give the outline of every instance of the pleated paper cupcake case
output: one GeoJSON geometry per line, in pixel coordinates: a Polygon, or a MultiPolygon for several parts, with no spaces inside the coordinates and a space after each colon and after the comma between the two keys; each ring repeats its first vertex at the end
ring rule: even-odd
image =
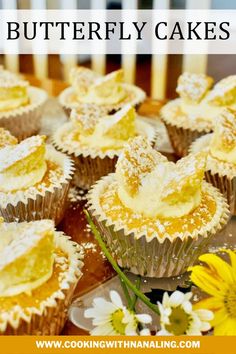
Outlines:
{"type": "Polygon", "coordinates": [[[183,157],[187,155],[189,150],[190,145],[197,139],[202,136],[208,133],[208,132],[203,131],[201,132],[196,130],[192,130],[176,126],[169,123],[163,120],[167,130],[171,143],[172,146],[175,152],[178,157],[183,157]]]}
{"type": "Polygon", "coordinates": [[[6,222],[14,222],[38,220],[45,219],[49,219],[54,220],[56,225],[60,222],[63,217],[66,207],[67,201],[67,197],[69,189],[70,181],[67,183],[62,184],[60,188],[56,188],[52,191],[46,191],[44,195],[37,195],[35,200],[30,198],[25,202],[20,201],[15,205],[9,203],[6,207],[2,208],[0,204],[0,214],[6,222]]]}
{"type": "Polygon", "coordinates": [[[74,156],[73,159],[75,166],[75,173],[72,182],[75,185],[81,188],[86,190],[90,188],[95,182],[103,176],[109,173],[114,171],[118,157],[117,155],[112,158],[108,156],[103,158],[97,157],[92,158],[91,156],[86,156],[81,155],[79,156],[74,156]]]}
{"type": "Polygon", "coordinates": [[[29,94],[32,101],[31,103],[27,105],[11,111],[5,112],[0,112],[0,126],[10,131],[12,135],[16,136],[19,141],[36,134],[39,132],[41,125],[41,119],[43,108],[47,98],[46,92],[38,88],[30,87],[29,90],[29,94]]]}
{"type": "MultiPolygon", "coordinates": [[[[229,205],[231,214],[236,216],[236,166],[223,161],[218,160],[209,154],[207,160],[207,165],[205,175],[206,180],[214,186],[217,187],[226,198],[229,205]]],[[[211,140],[212,134],[208,134],[194,142],[190,147],[189,152],[191,153],[195,153],[199,151],[204,151],[209,152],[209,145],[211,140]]]]}
{"type": "Polygon", "coordinates": [[[55,150],[52,146],[47,146],[47,150],[46,154],[49,160],[56,161],[60,160],[60,165],[63,170],[63,174],[61,178],[48,187],[44,186],[40,192],[37,188],[32,187],[27,190],[18,191],[13,195],[9,193],[0,193],[0,214],[6,222],[21,221],[28,221],[44,219],[53,219],[57,225],[61,221],[67,204],[67,197],[70,185],[74,172],[74,165],[72,160],[64,154],[55,150]]]}
{"type": "MultiPolygon", "coordinates": [[[[139,105],[145,100],[146,96],[145,92],[141,89],[140,88],[130,84],[124,84],[124,87],[133,94],[134,98],[128,99],[116,104],[104,105],[107,109],[110,112],[114,112],[118,110],[128,103],[134,106],[138,109],[139,105]]],[[[61,92],[58,99],[66,115],[69,117],[72,109],[76,107],[76,103],[69,103],[68,101],[68,97],[70,97],[74,92],[73,88],[72,87],[68,87],[68,88],[61,92]]]]}
{"type": "Polygon", "coordinates": [[[54,293],[42,302],[39,309],[33,307],[27,308],[26,314],[19,306],[15,313],[6,313],[3,320],[0,313],[0,335],[59,335],[65,324],[67,317],[67,312],[72,299],[75,288],[82,275],[81,270],[83,266],[83,253],[80,247],[67,236],[60,232],[56,232],[56,238],[55,238],[57,246],[68,255],[70,261],[68,270],[65,278],[61,284],[59,290],[54,293]]]}
{"type": "Polygon", "coordinates": [[[112,178],[112,174],[97,182],[93,187],[88,194],[88,202],[90,214],[98,227],[105,242],[120,266],[125,268],[136,274],[143,276],[154,277],[165,277],[176,276],[185,272],[189,266],[193,265],[196,260],[204,251],[214,235],[222,229],[229,219],[229,210],[224,197],[213,187],[209,184],[209,190],[214,191],[215,197],[220,205],[217,212],[214,216],[209,224],[205,226],[202,230],[191,235],[187,235],[182,237],[178,236],[173,240],[171,236],[161,240],[156,237],[149,238],[141,232],[137,232],[128,230],[120,223],[116,223],[107,217],[98,203],[98,196],[104,185],[112,178]]]}
{"type": "Polygon", "coordinates": [[[236,176],[232,177],[224,175],[223,176],[218,173],[213,173],[209,170],[205,172],[205,176],[206,180],[214,186],[217,187],[226,198],[230,208],[230,211],[232,215],[236,215],[236,176]]]}
{"type": "MultiPolygon", "coordinates": [[[[75,149],[71,146],[65,146],[62,141],[60,131],[56,132],[52,138],[52,144],[60,151],[67,154],[74,162],[75,166],[75,170],[74,177],[72,183],[78,187],[86,190],[90,188],[97,180],[109,173],[114,172],[118,157],[121,151],[114,150],[110,150],[105,152],[100,152],[96,150],[89,148],[84,148],[83,150],[79,148],[75,149]]],[[[152,145],[154,146],[158,135],[154,127],[149,124],[145,122],[143,127],[143,131],[152,145]]],[[[66,123],[65,126],[70,128],[70,123],[66,123]]]]}
{"type": "Polygon", "coordinates": [[[17,328],[12,327],[9,323],[3,335],[59,335],[63,328],[65,324],[67,318],[67,314],[68,310],[74,291],[76,285],[72,284],[66,291],[63,291],[65,297],[62,299],[56,299],[56,306],[54,307],[45,308],[43,315],[33,314],[29,322],[28,322],[23,319],[21,319],[17,328]]]}
{"type": "Polygon", "coordinates": [[[162,243],[159,243],[157,239],[153,239],[151,242],[147,243],[145,236],[138,239],[134,238],[134,234],[125,234],[123,230],[115,231],[114,226],[106,226],[106,221],[99,222],[92,212],[91,212],[99,228],[108,247],[120,266],[132,272],[132,273],[150,277],[167,277],[176,276],[186,272],[187,268],[195,263],[198,258],[206,249],[215,233],[215,232],[220,231],[226,221],[223,218],[219,224],[219,228],[205,234],[204,236],[200,235],[197,239],[189,237],[183,241],[179,238],[172,242],[167,239],[162,243]]]}

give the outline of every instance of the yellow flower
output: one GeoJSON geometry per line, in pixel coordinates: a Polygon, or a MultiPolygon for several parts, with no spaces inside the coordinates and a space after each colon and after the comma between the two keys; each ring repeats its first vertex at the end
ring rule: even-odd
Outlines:
{"type": "Polygon", "coordinates": [[[199,260],[205,263],[205,265],[197,265],[190,268],[191,272],[191,279],[195,285],[202,289],[205,292],[211,296],[202,300],[197,305],[196,303],[195,308],[205,308],[211,310],[214,314],[214,319],[210,322],[214,328],[214,335],[236,335],[236,255],[235,251],[227,250],[221,250],[229,254],[231,265],[215,254],[205,254],[199,257],[199,260]]]}

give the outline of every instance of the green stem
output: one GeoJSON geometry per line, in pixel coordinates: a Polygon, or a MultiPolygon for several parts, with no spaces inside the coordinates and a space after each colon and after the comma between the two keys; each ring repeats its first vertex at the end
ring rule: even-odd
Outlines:
{"type": "Polygon", "coordinates": [[[120,282],[125,296],[128,304],[128,308],[131,310],[133,309],[132,305],[133,299],[131,299],[131,298],[126,285],[122,278],[119,275],[120,282]]]}
{"type": "Polygon", "coordinates": [[[130,288],[135,295],[152,310],[159,315],[160,314],[157,306],[151,303],[147,296],[146,296],[139,290],[137,288],[127,277],[122,271],[117,264],[115,260],[110,253],[107,248],[101,236],[99,231],[97,229],[89,214],[86,210],[84,210],[87,220],[95,237],[98,242],[101,249],[108,260],[111,264],[113,268],[124,282],[128,288],[130,288]]]}
{"type": "MultiPolygon", "coordinates": [[[[132,299],[131,305],[131,309],[134,310],[135,310],[136,303],[138,298],[136,295],[137,294],[135,294],[132,299]]],[[[136,287],[139,291],[140,289],[141,282],[141,278],[139,275],[136,281],[135,280],[136,287]]]]}

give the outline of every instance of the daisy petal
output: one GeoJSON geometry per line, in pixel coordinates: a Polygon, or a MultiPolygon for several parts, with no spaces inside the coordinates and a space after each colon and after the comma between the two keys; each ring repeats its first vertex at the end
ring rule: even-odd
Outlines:
{"type": "Polygon", "coordinates": [[[110,297],[113,304],[119,308],[122,308],[124,305],[123,304],[120,296],[116,291],[112,290],[110,292],[110,297]]]}
{"type": "Polygon", "coordinates": [[[183,301],[182,307],[186,313],[191,313],[192,309],[192,305],[189,301],[185,301],[184,303],[183,301]]]}
{"type": "Polygon", "coordinates": [[[194,311],[202,321],[209,321],[213,320],[214,316],[213,312],[208,310],[200,309],[194,311]]]}
{"type": "Polygon", "coordinates": [[[140,323],[148,324],[152,322],[152,317],[150,315],[146,314],[137,314],[139,315],[135,315],[135,316],[140,323]]]}
{"type": "Polygon", "coordinates": [[[105,325],[99,326],[98,326],[91,331],[91,335],[116,335],[117,333],[115,332],[110,324],[105,325]]]}
{"type": "Polygon", "coordinates": [[[170,302],[171,306],[176,307],[182,304],[184,300],[184,294],[181,292],[177,290],[178,291],[174,291],[171,295],[170,298],[170,302]]]}
{"type": "Polygon", "coordinates": [[[140,330],[139,334],[142,336],[147,336],[151,335],[151,333],[149,329],[147,328],[142,328],[144,329],[140,330]]]}
{"type": "Polygon", "coordinates": [[[198,329],[192,328],[194,329],[190,328],[186,333],[187,335],[194,336],[201,336],[202,334],[200,330],[198,329]]]}
{"type": "Polygon", "coordinates": [[[209,322],[202,322],[200,330],[202,331],[200,332],[205,332],[210,330],[211,328],[211,326],[209,322]]]}
{"type": "Polygon", "coordinates": [[[189,292],[184,294],[185,301],[189,301],[192,297],[193,293],[192,295],[192,292],[189,292]]]}
{"type": "Polygon", "coordinates": [[[163,296],[162,303],[164,307],[168,307],[169,305],[169,299],[170,299],[168,294],[166,291],[163,296]]]}
{"type": "Polygon", "coordinates": [[[162,329],[155,334],[158,336],[168,336],[173,335],[173,334],[164,329],[162,329]]]}

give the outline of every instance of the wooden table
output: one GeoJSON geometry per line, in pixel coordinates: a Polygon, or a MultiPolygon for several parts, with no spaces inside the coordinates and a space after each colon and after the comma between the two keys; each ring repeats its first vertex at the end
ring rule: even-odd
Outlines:
{"type": "MultiPolygon", "coordinates": [[[[77,298],[115,275],[114,271],[108,262],[103,256],[99,247],[93,235],[87,228],[85,217],[83,211],[86,201],[81,198],[82,200],[71,202],[70,203],[63,219],[58,228],[63,231],[68,235],[72,237],[72,239],[85,247],[85,254],[83,272],[83,276],[79,282],[74,294],[74,298],[77,298]]],[[[50,79],[40,80],[32,76],[27,75],[25,77],[32,85],[40,87],[46,90],[50,96],[56,96],[64,89],[68,86],[65,82],[50,79]]],[[[141,114],[155,118],[163,103],[157,100],[147,99],[141,106],[139,110],[141,114]]],[[[73,325],[69,320],[67,322],[62,333],[64,335],[78,335],[87,334],[86,332],[73,325]]]]}

